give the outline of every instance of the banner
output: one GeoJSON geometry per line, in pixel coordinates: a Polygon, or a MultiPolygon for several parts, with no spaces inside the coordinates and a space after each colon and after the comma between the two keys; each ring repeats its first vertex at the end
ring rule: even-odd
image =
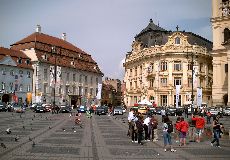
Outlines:
{"type": "Polygon", "coordinates": [[[61,84],[61,67],[59,66],[57,66],[56,80],[56,87],[58,87],[59,88],[61,84]]]}
{"type": "Polygon", "coordinates": [[[176,108],[178,108],[179,97],[180,89],[181,85],[176,85],[176,108]]]}
{"type": "Polygon", "coordinates": [[[202,88],[199,88],[198,86],[197,91],[197,106],[200,107],[201,107],[202,101],[202,88]]]}
{"type": "Polygon", "coordinates": [[[197,88],[198,79],[197,81],[198,76],[197,78],[198,72],[198,66],[193,66],[193,88],[197,88]]]}
{"type": "Polygon", "coordinates": [[[97,99],[101,99],[101,96],[102,84],[99,84],[98,82],[98,88],[97,99]]]}
{"type": "Polygon", "coordinates": [[[54,66],[50,66],[50,86],[53,87],[54,87],[54,80],[55,82],[54,75],[54,71],[55,73],[54,68],[54,66]]]}

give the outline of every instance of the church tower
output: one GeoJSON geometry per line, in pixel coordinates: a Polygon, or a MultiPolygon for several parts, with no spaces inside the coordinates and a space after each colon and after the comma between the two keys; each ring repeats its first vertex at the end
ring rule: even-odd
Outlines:
{"type": "Polygon", "coordinates": [[[211,19],[213,35],[213,49],[212,53],[213,59],[213,80],[212,93],[213,105],[230,105],[230,0],[212,0],[212,17],[211,19]]]}

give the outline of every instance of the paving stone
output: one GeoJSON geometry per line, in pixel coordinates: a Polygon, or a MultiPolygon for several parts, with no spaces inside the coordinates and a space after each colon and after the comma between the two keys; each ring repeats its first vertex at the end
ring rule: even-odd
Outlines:
{"type": "Polygon", "coordinates": [[[125,149],[115,148],[111,148],[109,149],[110,153],[111,154],[115,156],[115,155],[124,156],[129,156],[133,157],[138,156],[155,156],[159,153],[157,152],[153,149],[135,149],[137,148],[133,149],[125,149]]]}
{"type": "Polygon", "coordinates": [[[189,149],[184,149],[182,150],[190,154],[195,155],[230,155],[230,154],[229,150],[227,150],[220,148],[222,149],[213,147],[210,149],[205,148],[207,149],[198,148],[196,149],[197,148],[189,149]]]}
{"type": "Polygon", "coordinates": [[[79,155],[80,153],[80,148],[66,147],[54,147],[40,146],[36,146],[31,149],[27,151],[29,152],[32,153],[40,153],[55,154],[70,154],[79,155]]]}
{"type": "Polygon", "coordinates": [[[72,139],[68,139],[64,138],[66,139],[62,138],[64,139],[44,139],[39,143],[43,143],[58,144],[81,144],[81,140],[79,138],[78,140],[74,139],[70,138],[72,139]]]}

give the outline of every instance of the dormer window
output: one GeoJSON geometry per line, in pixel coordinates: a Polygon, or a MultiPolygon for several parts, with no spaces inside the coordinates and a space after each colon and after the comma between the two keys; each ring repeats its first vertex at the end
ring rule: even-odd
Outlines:
{"type": "Polygon", "coordinates": [[[222,0],[222,15],[225,16],[229,16],[230,15],[230,11],[229,0],[222,0]]]}
{"type": "Polygon", "coordinates": [[[230,30],[227,28],[225,28],[224,31],[224,43],[228,41],[229,39],[230,41],[230,30]]]}
{"type": "Polygon", "coordinates": [[[20,56],[18,59],[18,63],[21,64],[22,64],[22,58],[20,56]]]}
{"type": "Polygon", "coordinates": [[[175,39],[175,44],[180,44],[180,39],[181,38],[177,37],[175,39]]]}
{"type": "Polygon", "coordinates": [[[27,66],[28,65],[30,64],[30,60],[28,58],[26,61],[27,66]]]}

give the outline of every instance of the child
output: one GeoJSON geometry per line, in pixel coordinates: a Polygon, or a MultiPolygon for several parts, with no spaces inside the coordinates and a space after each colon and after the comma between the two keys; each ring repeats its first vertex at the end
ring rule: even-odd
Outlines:
{"type": "Polygon", "coordinates": [[[180,129],[180,146],[184,145],[185,147],[186,143],[186,135],[188,131],[189,126],[188,122],[185,121],[183,116],[182,118],[181,116],[180,129]]]}
{"type": "Polygon", "coordinates": [[[177,117],[176,124],[175,122],[175,126],[176,132],[175,130],[176,134],[176,140],[177,144],[179,141],[180,131],[180,127],[181,117],[177,117]]]}

